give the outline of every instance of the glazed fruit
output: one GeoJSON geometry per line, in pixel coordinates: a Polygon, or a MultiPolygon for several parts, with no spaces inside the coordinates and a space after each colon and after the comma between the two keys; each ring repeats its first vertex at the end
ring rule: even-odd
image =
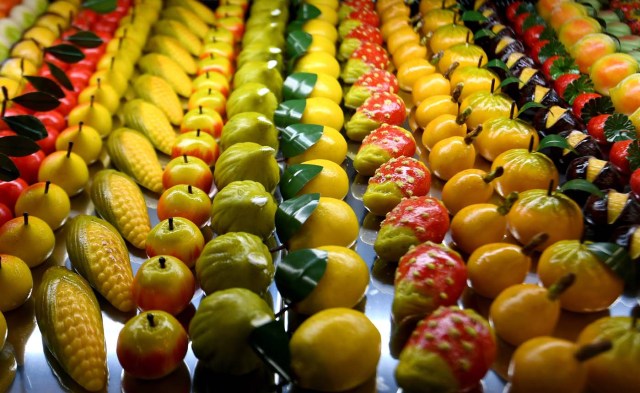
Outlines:
{"type": "Polygon", "coordinates": [[[178,259],[190,268],[194,266],[196,260],[202,251],[205,243],[205,239],[197,225],[185,218],[179,217],[170,217],[155,225],[148,234],[145,245],[145,249],[147,256],[152,257],[159,255],[169,255],[178,259]]]}
{"type": "Polygon", "coordinates": [[[395,75],[385,70],[373,69],[361,75],[353,84],[346,93],[344,97],[344,104],[346,107],[355,109],[362,105],[372,94],[381,92],[398,93],[399,87],[399,83],[395,75]]]}
{"type": "Polygon", "coordinates": [[[358,108],[356,112],[345,125],[346,133],[350,140],[361,141],[369,134],[383,124],[387,124],[401,126],[406,117],[406,108],[404,102],[400,97],[393,93],[383,92],[379,93],[375,93],[370,97],[358,108]]]}
{"type": "Polygon", "coordinates": [[[16,309],[25,303],[31,295],[33,287],[33,280],[31,272],[28,265],[18,257],[6,254],[0,254],[0,283],[2,284],[0,291],[0,312],[7,312],[16,309]]]}
{"type": "Polygon", "coordinates": [[[393,158],[397,158],[401,156],[411,157],[415,154],[416,148],[415,140],[410,132],[398,126],[383,124],[365,137],[353,161],[354,168],[361,174],[367,176],[373,176],[379,167],[393,158]]]}
{"type": "Polygon", "coordinates": [[[492,197],[494,193],[493,181],[502,175],[503,171],[502,167],[497,167],[496,169],[488,173],[482,170],[473,168],[464,170],[457,173],[446,182],[442,189],[442,201],[452,215],[454,215],[463,208],[469,205],[488,202],[492,197]]]}
{"type": "Polygon", "coordinates": [[[11,219],[0,228],[0,253],[12,255],[21,259],[31,268],[35,267],[41,264],[50,257],[53,252],[55,245],[55,235],[47,223],[35,216],[31,216],[26,212],[21,216],[11,219]]]}
{"type": "Polygon", "coordinates": [[[539,142],[538,132],[531,125],[513,116],[514,104],[510,117],[498,117],[487,121],[483,123],[483,132],[478,135],[474,142],[478,152],[481,156],[489,161],[493,161],[501,154],[511,149],[526,149],[532,143],[532,150],[536,150],[539,142]]]}
{"type": "Polygon", "coordinates": [[[280,177],[280,170],[277,162],[275,158],[276,151],[272,148],[268,146],[262,146],[253,142],[242,142],[234,144],[225,150],[220,156],[216,164],[213,174],[215,184],[218,190],[221,190],[229,184],[235,181],[246,180],[256,181],[264,186],[266,190],[272,192],[278,184],[280,177]]]}
{"type": "Polygon", "coordinates": [[[513,193],[508,196],[502,205],[498,206],[491,203],[482,203],[469,205],[463,208],[455,215],[451,221],[451,236],[457,248],[470,255],[474,250],[483,245],[502,241],[507,231],[507,215],[512,205],[517,198],[517,194],[513,193]]]}
{"type": "Polygon", "coordinates": [[[474,138],[482,131],[482,127],[480,126],[463,137],[455,136],[441,140],[434,145],[429,155],[429,165],[435,176],[443,180],[448,180],[458,173],[464,170],[473,168],[476,157],[476,152],[473,143],[474,138]]]}
{"type": "Polygon", "coordinates": [[[422,135],[422,142],[426,149],[431,150],[438,142],[451,137],[464,137],[467,135],[466,116],[471,113],[468,111],[460,114],[444,113],[439,115],[432,119],[426,126],[422,135]]]}

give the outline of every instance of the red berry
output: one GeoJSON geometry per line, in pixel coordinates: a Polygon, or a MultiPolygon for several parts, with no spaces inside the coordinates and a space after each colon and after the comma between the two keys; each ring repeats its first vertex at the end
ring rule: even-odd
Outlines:
{"type": "Polygon", "coordinates": [[[544,31],[545,27],[544,25],[534,25],[525,30],[522,39],[527,46],[530,47],[534,46],[538,42],[540,41],[540,34],[544,31]]]}
{"type": "Polygon", "coordinates": [[[569,74],[564,74],[558,77],[554,82],[554,88],[560,97],[564,99],[564,94],[567,87],[570,83],[578,79],[581,75],[571,73],[569,74]]]}
{"type": "Polygon", "coordinates": [[[640,197],[640,169],[635,169],[637,170],[634,170],[630,177],[630,184],[631,190],[635,195],[640,197]]]}
{"type": "Polygon", "coordinates": [[[550,57],[545,60],[541,67],[541,70],[547,79],[551,81],[553,80],[551,73],[551,68],[556,60],[560,59],[560,55],[555,55],[550,57]]]}
{"type": "Polygon", "coordinates": [[[593,99],[601,97],[601,95],[597,93],[585,92],[587,93],[582,93],[577,96],[574,100],[572,107],[573,112],[575,116],[581,118],[582,110],[585,104],[593,99]]]}
{"type": "Polygon", "coordinates": [[[609,159],[613,166],[617,168],[621,172],[628,175],[631,171],[630,170],[630,165],[628,159],[628,149],[631,144],[634,140],[624,140],[622,141],[614,142],[611,147],[609,155],[609,159]]]}
{"type": "Polygon", "coordinates": [[[604,132],[605,123],[611,115],[609,114],[603,114],[592,117],[588,122],[587,125],[587,130],[590,135],[600,144],[609,144],[609,143],[604,132]]]}

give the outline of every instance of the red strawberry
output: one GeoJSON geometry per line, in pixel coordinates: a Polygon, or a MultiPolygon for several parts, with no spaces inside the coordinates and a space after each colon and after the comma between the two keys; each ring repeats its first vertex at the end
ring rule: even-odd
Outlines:
{"type": "Polygon", "coordinates": [[[385,70],[389,65],[389,57],[385,49],[381,46],[374,43],[365,41],[361,43],[359,47],[352,53],[344,67],[342,72],[341,77],[345,83],[352,84],[362,75],[372,69],[378,69],[385,70]]]}
{"type": "Polygon", "coordinates": [[[396,76],[392,73],[385,70],[372,69],[359,77],[345,95],[344,103],[346,107],[355,109],[362,105],[373,93],[380,92],[398,93],[399,89],[399,84],[396,76]]]}
{"type": "Polygon", "coordinates": [[[369,133],[383,124],[400,125],[404,123],[406,116],[406,107],[402,98],[393,93],[385,92],[380,92],[372,95],[359,107],[356,112],[346,124],[345,127],[347,135],[350,139],[357,141],[362,141],[369,133]]]}
{"type": "Polygon", "coordinates": [[[551,74],[551,68],[556,60],[562,58],[558,55],[554,55],[546,59],[543,64],[542,64],[540,69],[547,79],[551,81],[553,80],[553,78],[551,74]]]}
{"type": "Polygon", "coordinates": [[[632,140],[621,140],[613,143],[610,150],[609,155],[609,159],[612,165],[616,168],[622,173],[627,175],[631,173],[629,160],[628,159],[628,150],[630,146],[634,141],[632,140]]]}
{"type": "Polygon", "coordinates": [[[519,1],[514,1],[510,3],[507,7],[505,11],[505,15],[508,21],[513,21],[517,15],[518,13],[518,9],[522,3],[522,1],[517,0],[519,1]]]}
{"type": "Polygon", "coordinates": [[[361,41],[366,41],[374,43],[381,46],[383,43],[383,38],[380,30],[376,27],[366,24],[362,24],[349,32],[344,38],[355,38],[361,41]]]}
{"type": "Polygon", "coordinates": [[[528,47],[533,47],[536,43],[540,41],[540,34],[544,31],[546,27],[542,24],[538,24],[530,27],[524,31],[522,39],[527,46],[528,47]]]}
{"type": "Polygon", "coordinates": [[[586,103],[593,99],[601,97],[601,95],[597,93],[590,92],[586,92],[578,95],[574,100],[572,105],[572,109],[575,116],[581,118],[583,108],[586,103]]]}
{"type": "Polygon", "coordinates": [[[540,52],[544,46],[545,46],[550,42],[547,40],[540,40],[535,44],[530,47],[529,54],[532,59],[538,64],[542,64],[541,63],[539,56],[540,52]]]}
{"type": "Polygon", "coordinates": [[[511,26],[513,27],[518,36],[522,36],[523,32],[523,27],[524,21],[532,14],[529,12],[525,12],[518,14],[514,19],[511,26]]]}
{"type": "Polygon", "coordinates": [[[560,97],[564,99],[564,94],[567,87],[570,83],[578,79],[581,75],[571,73],[569,74],[564,74],[558,77],[554,82],[554,88],[560,97]]]}
{"type": "Polygon", "coordinates": [[[373,248],[381,259],[389,261],[397,261],[413,246],[429,241],[436,243],[442,242],[449,228],[450,221],[448,211],[441,201],[428,195],[402,199],[386,216],[381,225],[379,233],[373,248]]]}
{"type": "Polygon", "coordinates": [[[640,169],[635,169],[637,170],[634,170],[630,177],[630,181],[629,182],[631,189],[631,190],[635,195],[636,197],[640,197],[640,169]]]}
{"type": "Polygon", "coordinates": [[[406,391],[439,391],[454,392],[467,391],[476,387],[490,368],[496,357],[496,342],[488,322],[474,311],[470,309],[461,310],[457,307],[441,307],[432,314],[419,322],[401,353],[396,371],[397,384],[406,391]],[[447,364],[449,372],[456,380],[437,376],[443,373],[442,366],[447,364]]]}
{"type": "Polygon", "coordinates": [[[441,306],[454,306],[466,287],[467,271],[465,263],[458,253],[441,244],[426,242],[410,249],[399,261],[394,283],[395,290],[392,308],[392,315],[395,321],[399,322],[408,317],[418,315],[428,315],[441,306]]]}
{"type": "Polygon", "coordinates": [[[360,175],[370,176],[374,175],[376,169],[386,162],[393,158],[404,156],[410,157],[414,155],[416,150],[416,143],[411,133],[402,127],[387,124],[383,124],[365,137],[353,161],[354,167],[360,175]]]}
{"type": "Polygon", "coordinates": [[[589,134],[600,144],[609,144],[606,137],[604,130],[606,121],[612,114],[602,114],[593,117],[589,120],[586,127],[589,134]]]}
{"type": "Polygon", "coordinates": [[[357,9],[348,14],[347,19],[357,20],[374,27],[380,27],[380,19],[378,15],[375,10],[363,8],[361,9],[357,9]]]}

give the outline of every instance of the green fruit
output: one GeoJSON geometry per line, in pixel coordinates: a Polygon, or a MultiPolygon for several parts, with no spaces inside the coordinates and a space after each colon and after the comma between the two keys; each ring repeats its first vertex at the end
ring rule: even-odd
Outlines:
{"type": "Polygon", "coordinates": [[[280,179],[280,170],[277,162],[275,158],[276,150],[268,146],[262,146],[256,143],[250,142],[241,142],[233,145],[224,151],[217,160],[214,171],[214,181],[219,191],[234,181],[247,180],[252,180],[261,183],[267,191],[272,192],[274,191],[280,179]]]}
{"type": "Polygon", "coordinates": [[[263,84],[269,88],[272,93],[276,96],[278,102],[282,101],[282,94],[283,80],[275,62],[250,61],[243,64],[235,73],[233,81],[233,85],[237,87],[241,86],[246,83],[254,82],[263,84]]]}
{"type": "Polygon", "coordinates": [[[237,375],[245,374],[256,369],[261,365],[261,361],[249,344],[249,337],[254,328],[269,322],[274,319],[273,312],[265,301],[253,292],[242,288],[233,288],[214,293],[206,297],[202,301],[189,325],[189,335],[192,341],[192,349],[196,357],[210,368],[213,372],[237,375]]]}
{"type": "Polygon", "coordinates": [[[252,142],[271,147],[275,150],[279,149],[278,132],[271,120],[262,114],[257,112],[242,112],[229,119],[223,127],[221,138],[219,142],[221,150],[224,151],[234,144],[244,142],[252,142]]]}
{"type": "Polygon", "coordinates": [[[242,112],[253,111],[262,113],[271,120],[278,105],[278,101],[276,97],[267,86],[259,83],[252,82],[246,83],[234,90],[229,97],[226,106],[227,117],[230,118],[237,114],[242,112]]]}
{"type": "Polygon", "coordinates": [[[238,69],[246,64],[246,63],[255,61],[268,62],[273,61],[276,67],[281,74],[284,70],[283,50],[281,48],[270,45],[255,44],[251,44],[248,46],[243,48],[236,61],[238,69]]]}

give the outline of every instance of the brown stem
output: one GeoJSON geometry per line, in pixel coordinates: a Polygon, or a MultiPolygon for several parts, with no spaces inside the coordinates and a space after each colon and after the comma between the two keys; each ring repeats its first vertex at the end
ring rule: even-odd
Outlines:
{"type": "Polygon", "coordinates": [[[463,112],[458,114],[456,118],[456,123],[459,125],[461,125],[465,123],[467,119],[471,114],[472,113],[472,109],[471,107],[467,107],[463,112]]]}
{"type": "Polygon", "coordinates": [[[49,180],[47,180],[45,184],[45,187],[44,194],[48,194],[49,189],[50,187],[51,181],[49,180]]]}
{"type": "Polygon", "coordinates": [[[193,194],[193,190],[192,185],[188,185],[188,186],[187,190],[189,194],[193,194]]]}
{"type": "Polygon", "coordinates": [[[161,269],[165,269],[166,267],[166,260],[163,256],[159,257],[158,262],[159,260],[160,267],[161,269]]]}
{"type": "Polygon", "coordinates": [[[154,315],[150,313],[147,314],[147,319],[149,323],[150,327],[152,327],[152,328],[156,326],[155,320],[154,319],[154,315]]]}
{"type": "Polygon", "coordinates": [[[184,163],[188,163],[187,155],[185,154],[183,154],[183,157],[184,163]]]}
{"type": "Polygon", "coordinates": [[[82,130],[84,125],[84,121],[83,123],[82,121],[78,123],[78,132],[79,134],[82,130]]]}
{"type": "Polygon", "coordinates": [[[512,101],[510,109],[510,114],[509,116],[511,120],[513,120],[515,113],[515,109],[516,105],[515,101],[512,101]]]}
{"type": "Polygon", "coordinates": [[[489,183],[495,179],[503,175],[504,173],[504,169],[502,166],[498,166],[496,169],[491,172],[490,172],[483,176],[483,181],[488,184],[489,183]]]}
{"type": "Polygon", "coordinates": [[[450,79],[450,78],[452,74],[460,65],[461,64],[457,61],[454,61],[448,68],[443,75],[446,79],[450,79]]]}
{"type": "Polygon", "coordinates": [[[555,180],[551,179],[549,184],[547,192],[547,196],[551,196],[554,190],[554,181],[555,180]]]}
{"type": "MultiPolygon", "coordinates": [[[[115,56],[112,56],[110,63],[109,70],[113,70],[114,65],[116,58],[115,60],[115,56]]],[[[126,33],[126,28],[125,30],[125,35],[126,33]]]]}
{"type": "Polygon", "coordinates": [[[94,103],[95,99],[95,95],[91,95],[90,100],[90,107],[93,108],[94,103]]]}
{"type": "Polygon", "coordinates": [[[526,245],[522,247],[520,251],[523,255],[528,256],[532,254],[539,245],[547,241],[549,237],[550,236],[546,233],[539,233],[534,236],[526,245]]]}
{"type": "Polygon", "coordinates": [[[272,253],[284,250],[286,248],[284,244],[282,244],[278,246],[273,248],[269,249],[269,253],[272,253]]]}
{"type": "Polygon", "coordinates": [[[26,227],[29,223],[29,216],[28,212],[24,212],[23,215],[24,224],[26,227]]]}
{"type": "Polygon", "coordinates": [[[208,91],[207,95],[211,95],[212,93],[212,88],[209,88],[208,91]]]}
{"type": "Polygon", "coordinates": [[[480,68],[482,64],[483,59],[484,61],[484,57],[482,54],[479,58],[477,65],[478,68],[480,68]]]}
{"type": "Polygon", "coordinates": [[[557,300],[562,294],[574,284],[576,277],[575,273],[568,273],[563,276],[550,286],[547,292],[547,298],[553,301],[557,300]]]}
{"type": "Polygon", "coordinates": [[[507,195],[504,201],[501,205],[497,207],[497,212],[503,216],[506,216],[518,198],[518,193],[514,191],[507,195]]]}
{"type": "Polygon", "coordinates": [[[495,85],[495,79],[492,79],[491,84],[490,91],[492,95],[494,93],[495,85]]]}
{"type": "Polygon", "coordinates": [[[201,129],[198,128],[196,131],[196,136],[199,137],[200,137],[201,129]]]}
{"type": "Polygon", "coordinates": [[[8,89],[4,85],[1,87],[3,96],[2,106],[1,117],[4,117],[6,112],[8,100],[9,100],[8,93],[8,89]]]}
{"type": "Polygon", "coordinates": [[[470,145],[483,129],[482,124],[479,124],[476,128],[465,136],[464,139],[465,144],[470,145]]]}
{"type": "Polygon", "coordinates": [[[203,114],[203,108],[200,104],[199,107],[199,114],[203,114]]]}
{"type": "Polygon", "coordinates": [[[595,342],[581,346],[574,354],[575,359],[579,362],[583,362],[587,360],[611,349],[614,346],[610,340],[606,340],[602,341],[595,342]]]}
{"type": "Polygon", "coordinates": [[[174,230],[174,221],[173,217],[169,217],[168,220],[168,222],[169,230],[172,231],[174,230]]]}
{"type": "Polygon", "coordinates": [[[469,43],[470,35],[470,31],[467,31],[466,37],[465,38],[465,42],[468,43],[469,43]]]}
{"type": "Polygon", "coordinates": [[[533,134],[530,138],[529,144],[528,147],[528,152],[531,153],[532,153],[533,149],[534,139],[533,134]]]}
{"type": "Polygon", "coordinates": [[[73,148],[74,142],[69,142],[67,151],[66,158],[70,158],[70,154],[71,154],[73,148]]]}
{"type": "Polygon", "coordinates": [[[452,101],[456,103],[458,103],[460,99],[461,94],[464,87],[464,84],[461,82],[455,86],[453,91],[452,94],[452,101]]]}

